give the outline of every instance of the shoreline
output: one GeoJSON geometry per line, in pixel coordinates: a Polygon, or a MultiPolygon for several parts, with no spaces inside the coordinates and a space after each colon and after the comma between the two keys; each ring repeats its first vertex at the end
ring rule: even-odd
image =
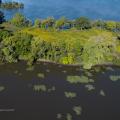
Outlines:
{"type": "MultiPolygon", "coordinates": [[[[80,67],[79,66],[82,67],[83,67],[83,64],[64,64],[52,61],[48,60],[41,60],[43,59],[36,61],[38,62],[43,62],[51,64],[61,65],[65,66],[69,66],[78,67],[76,66],[80,67]]],[[[106,63],[108,62],[101,64],[97,64],[91,67],[102,66],[116,66],[120,67],[120,65],[115,64],[111,63],[106,63]]]]}
{"type": "MultiPolygon", "coordinates": [[[[34,65],[35,64],[44,63],[49,64],[58,65],[66,67],[80,67],[84,69],[86,68],[83,67],[83,64],[64,64],[56,62],[53,61],[40,59],[41,60],[38,60],[32,64],[34,65]]],[[[105,62],[107,63],[93,65],[90,69],[85,69],[87,70],[89,70],[95,67],[120,67],[120,65],[115,64],[111,63],[109,63],[105,62]]],[[[14,64],[15,63],[16,64],[20,62],[25,62],[27,65],[27,61],[23,60],[19,60],[18,62],[11,62],[13,63],[5,62],[0,62],[0,66],[1,65],[7,64],[5,65],[10,64],[14,64]]],[[[33,65],[29,65],[27,66],[31,66],[33,65]]]]}

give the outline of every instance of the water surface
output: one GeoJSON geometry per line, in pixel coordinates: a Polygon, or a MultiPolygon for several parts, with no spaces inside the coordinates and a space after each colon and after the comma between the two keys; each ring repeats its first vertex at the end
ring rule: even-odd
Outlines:
{"type": "MultiPolygon", "coordinates": [[[[16,10],[8,11],[4,10],[6,17],[7,18],[11,18],[16,12],[20,12],[27,16],[29,18],[33,20],[33,19],[38,18],[45,18],[49,16],[54,16],[52,17],[58,18],[62,16],[64,16],[68,18],[72,19],[76,18],[80,16],[84,16],[88,17],[92,19],[96,19],[113,20],[120,21],[120,14],[119,16],[120,10],[120,0],[14,0],[17,1],[22,2],[26,5],[25,6],[24,10],[16,10]]],[[[3,0],[3,2],[6,1],[12,1],[10,0],[3,0]]]]}
{"type": "Polygon", "coordinates": [[[1,111],[0,114],[0,119],[5,120],[9,120],[7,119],[14,120],[120,120],[120,93],[119,95],[120,88],[120,81],[112,82],[109,77],[111,75],[120,75],[120,68],[116,67],[108,67],[107,70],[102,70],[101,72],[97,72],[91,71],[91,75],[88,70],[86,73],[83,69],[79,68],[81,67],[66,66],[44,63],[36,64],[33,71],[28,71],[27,67],[25,63],[19,63],[15,64],[8,64],[0,66],[0,89],[3,85],[5,90],[1,89],[0,94],[0,110],[12,109],[14,111],[9,112],[1,111]],[[72,84],[67,81],[68,76],[75,76],[79,76],[83,75],[94,80],[94,82],[90,83],[86,83],[72,84]],[[73,109],[75,106],[79,106],[83,109],[81,115],[77,115],[73,109]],[[69,92],[76,93],[76,97],[70,98],[65,96],[65,92],[69,92]],[[84,86],[91,85],[95,88],[90,91],[84,86]],[[72,119],[65,118],[69,113],[72,117],[72,119]],[[42,89],[39,89],[39,86],[42,86],[42,89]],[[62,118],[57,118],[62,116],[62,118]]]}

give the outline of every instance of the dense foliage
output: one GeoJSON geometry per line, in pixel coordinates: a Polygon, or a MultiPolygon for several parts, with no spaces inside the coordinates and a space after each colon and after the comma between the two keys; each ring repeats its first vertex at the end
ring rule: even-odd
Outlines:
{"type": "Polygon", "coordinates": [[[84,66],[84,68],[88,69],[92,67],[93,65],[100,64],[110,63],[119,64],[120,55],[120,51],[119,30],[120,24],[119,22],[109,21],[91,21],[87,18],[81,17],[75,20],[69,20],[64,17],[58,20],[56,20],[52,17],[50,17],[44,20],[40,19],[36,19],[34,23],[34,25],[22,15],[20,14],[16,14],[12,19],[0,25],[5,28],[0,30],[0,60],[4,62],[4,61],[9,62],[16,62],[20,60],[26,60],[31,64],[32,64],[36,61],[43,60],[47,60],[59,63],[66,64],[79,64],[84,66]],[[16,25],[17,29],[15,28],[16,25]],[[14,27],[16,30],[15,32],[14,27]]]}
{"type": "Polygon", "coordinates": [[[0,3],[0,8],[5,9],[13,9],[24,8],[24,4],[23,3],[15,2],[6,2],[4,3],[0,3]]]}
{"type": "Polygon", "coordinates": [[[15,14],[15,15],[9,22],[14,25],[18,27],[24,27],[31,26],[31,24],[32,24],[30,20],[27,20],[25,16],[19,13],[15,14]]]}

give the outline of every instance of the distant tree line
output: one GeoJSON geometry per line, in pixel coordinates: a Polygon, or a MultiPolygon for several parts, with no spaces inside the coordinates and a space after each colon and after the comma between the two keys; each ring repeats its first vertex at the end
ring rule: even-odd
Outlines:
{"type": "Polygon", "coordinates": [[[23,3],[15,2],[8,2],[2,3],[4,2],[0,1],[0,8],[5,9],[15,9],[24,8],[24,4],[23,3]]]}
{"type": "MultiPolygon", "coordinates": [[[[70,20],[64,17],[59,18],[61,19],[56,19],[53,17],[49,17],[45,19],[38,19],[40,18],[35,19],[35,20],[32,24],[31,20],[28,20],[25,16],[20,13],[16,13],[12,19],[8,20],[9,23],[10,21],[10,23],[19,27],[25,27],[34,26],[34,27],[46,29],[53,28],[57,30],[62,30],[76,28],[78,30],[85,30],[93,28],[104,29],[111,31],[118,32],[116,31],[120,31],[120,22],[112,21],[96,20],[90,20],[89,18],[85,17],[80,17],[74,20],[70,20]]],[[[0,14],[0,23],[4,22],[5,21],[4,19],[4,15],[1,11],[0,14]]]]}

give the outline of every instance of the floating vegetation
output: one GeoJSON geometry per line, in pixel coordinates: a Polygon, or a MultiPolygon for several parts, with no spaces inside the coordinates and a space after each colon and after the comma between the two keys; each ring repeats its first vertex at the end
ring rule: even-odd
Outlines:
{"type": "Polygon", "coordinates": [[[65,70],[61,71],[64,73],[67,73],[67,71],[65,70]]]}
{"type": "Polygon", "coordinates": [[[48,91],[49,92],[55,91],[56,90],[55,86],[52,86],[52,88],[49,88],[48,91]]]}
{"type": "Polygon", "coordinates": [[[87,77],[92,77],[93,75],[91,72],[85,71],[85,75],[89,76],[87,77]]]}
{"type": "Polygon", "coordinates": [[[105,92],[102,90],[100,90],[100,95],[102,96],[106,96],[105,92]]]}
{"type": "Polygon", "coordinates": [[[18,70],[15,70],[14,73],[15,74],[19,76],[22,76],[22,72],[21,74],[18,70]]]}
{"type": "Polygon", "coordinates": [[[66,120],[72,120],[72,115],[69,113],[67,113],[66,116],[66,120]]]}
{"type": "Polygon", "coordinates": [[[20,73],[17,75],[22,76],[22,73],[20,73]]]}
{"type": "Polygon", "coordinates": [[[73,98],[77,97],[77,94],[74,92],[65,92],[64,91],[65,97],[69,98],[73,98]]]}
{"type": "Polygon", "coordinates": [[[80,116],[82,113],[82,107],[80,106],[75,106],[74,105],[73,110],[76,114],[76,115],[80,116]]]}
{"type": "Polygon", "coordinates": [[[87,90],[90,91],[95,90],[95,87],[93,85],[89,84],[84,86],[86,87],[85,88],[89,89],[87,90]]]}
{"type": "Polygon", "coordinates": [[[20,71],[16,70],[15,69],[14,74],[18,74],[18,72],[20,71]]]}
{"type": "Polygon", "coordinates": [[[89,77],[83,76],[68,76],[67,79],[68,82],[72,84],[83,83],[95,82],[94,81],[94,80],[87,78],[89,77]]]}
{"type": "Polygon", "coordinates": [[[34,91],[41,92],[46,92],[47,91],[47,87],[44,85],[34,85],[33,88],[34,91]]]}
{"type": "Polygon", "coordinates": [[[62,119],[62,114],[60,113],[57,114],[57,119],[62,119]]]}
{"type": "Polygon", "coordinates": [[[43,73],[39,73],[36,75],[40,78],[44,79],[45,77],[43,73]]]}
{"type": "Polygon", "coordinates": [[[49,68],[48,70],[47,68],[46,72],[50,72],[49,68]]]}
{"type": "Polygon", "coordinates": [[[5,88],[4,86],[0,86],[0,92],[2,92],[6,89],[5,88]]]}
{"type": "Polygon", "coordinates": [[[34,70],[34,66],[33,65],[29,65],[26,69],[26,71],[33,71],[34,70]]]}
{"type": "Polygon", "coordinates": [[[17,69],[16,71],[15,69],[14,74],[16,74],[20,76],[22,76],[22,72],[21,74],[17,69]]]}
{"type": "Polygon", "coordinates": [[[120,80],[120,75],[116,76],[117,75],[111,75],[110,78],[110,80],[115,81],[116,81],[120,80]]]}

